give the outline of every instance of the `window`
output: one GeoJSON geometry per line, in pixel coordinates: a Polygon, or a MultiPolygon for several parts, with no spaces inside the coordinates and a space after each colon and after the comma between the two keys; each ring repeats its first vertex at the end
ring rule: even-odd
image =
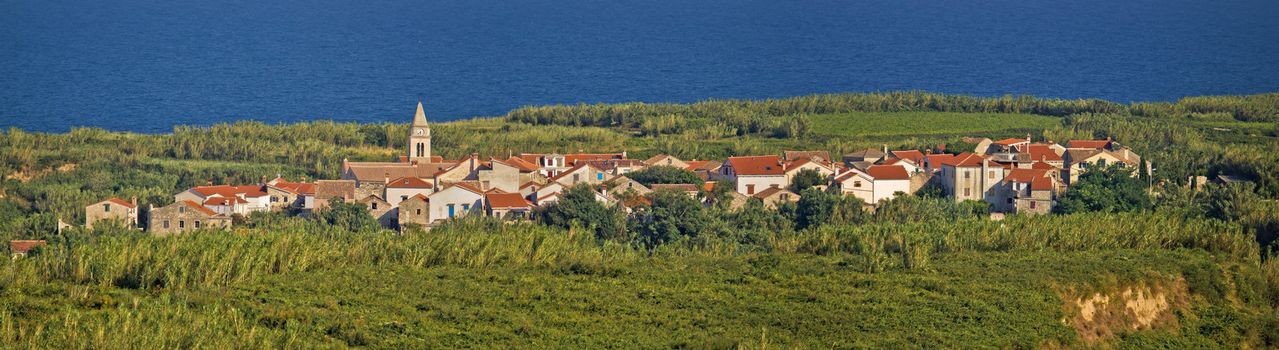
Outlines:
{"type": "Polygon", "coordinates": [[[855,181],[854,183],[854,187],[857,188],[863,187],[862,186],[862,182],[860,181],[855,181]]]}
{"type": "Polygon", "coordinates": [[[416,215],[420,215],[419,216],[422,214],[422,210],[419,208],[415,210],[416,215]]]}
{"type": "Polygon", "coordinates": [[[967,188],[965,188],[964,191],[964,196],[970,196],[971,194],[971,189],[967,188]]]}
{"type": "Polygon", "coordinates": [[[185,221],[180,219],[178,227],[180,229],[184,229],[185,227],[185,221]]]}
{"type": "Polygon", "coordinates": [[[1008,198],[1007,201],[1008,204],[1012,204],[1014,201],[1014,199],[1012,198],[1008,198]]]}
{"type": "Polygon", "coordinates": [[[995,170],[994,172],[993,170],[988,172],[988,177],[992,179],[994,179],[996,175],[995,174],[995,170]]]}
{"type": "Polygon", "coordinates": [[[170,227],[170,223],[168,220],[164,220],[162,224],[162,227],[166,229],[167,229],[170,227]]]}
{"type": "Polygon", "coordinates": [[[1098,165],[1103,167],[1106,166],[1106,159],[1102,158],[1103,159],[1098,159],[1098,165]]]}
{"type": "Polygon", "coordinates": [[[183,206],[178,208],[179,213],[185,213],[186,208],[183,206]]]}
{"type": "Polygon", "coordinates": [[[110,212],[110,204],[103,204],[103,211],[106,212],[110,212]]]}
{"type": "Polygon", "coordinates": [[[604,174],[601,172],[597,172],[597,180],[603,180],[604,174]]]}
{"type": "Polygon", "coordinates": [[[371,209],[376,210],[378,210],[378,203],[376,202],[370,202],[371,206],[371,209]]]}
{"type": "Polygon", "coordinates": [[[573,182],[576,183],[580,181],[580,174],[573,174],[573,182]]]}
{"type": "Polygon", "coordinates": [[[201,222],[199,220],[195,220],[197,221],[194,221],[194,225],[193,227],[197,229],[201,228],[201,222]]]}
{"type": "Polygon", "coordinates": [[[751,195],[755,193],[755,185],[753,184],[748,184],[747,186],[746,184],[747,194],[750,195],[751,195]]]}
{"type": "Polygon", "coordinates": [[[1029,204],[1029,208],[1031,209],[1035,209],[1036,207],[1036,202],[1034,201],[1030,201],[1029,204]]]}
{"type": "Polygon", "coordinates": [[[406,195],[402,195],[401,197],[401,201],[407,200],[408,198],[408,196],[406,195]]]}
{"type": "Polygon", "coordinates": [[[462,204],[462,210],[465,212],[470,210],[470,205],[468,204],[462,204]]]}
{"type": "Polygon", "coordinates": [[[447,205],[448,217],[451,218],[455,216],[455,205],[453,204],[449,204],[447,205]]]}
{"type": "Polygon", "coordinates": [[[784,193],[780,195],[780,199],[786,201],[790,200],[789,199],[789,194],[786,194],[784,193]]]}
{"type": "Polygon", "coordinates": [[[969,171],[965,171],[964,173],[964,177],[965,179],[969,179],[971,176],[971,172],[969,171]]]}

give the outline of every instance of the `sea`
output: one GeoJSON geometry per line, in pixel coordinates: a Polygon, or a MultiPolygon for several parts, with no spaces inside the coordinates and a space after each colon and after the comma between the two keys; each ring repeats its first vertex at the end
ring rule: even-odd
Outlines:
{"type": "Polygon", "coordinates": [[[177,125],[207,125],[242,120],[281,123],[321,120],[407,123],[420,100],[432,121],[499,115],[527,105],[630,102],[691,102],[708,99],[763,99],[822,93],[916,90],[981,96],[1024,95],[1059,98],[1098,98],[1116,101],[1174,101],[1185,96],[1279,92],[1279,0],[413,0],[0,0],[0,127],[60,133],[80,126],[146,133],[170,132],[177,125]]]}

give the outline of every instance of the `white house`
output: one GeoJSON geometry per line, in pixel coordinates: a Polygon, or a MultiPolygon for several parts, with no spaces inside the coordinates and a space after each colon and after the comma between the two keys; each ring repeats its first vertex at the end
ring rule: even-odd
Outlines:
{"type": "Polygon", "coordinates": [[[434,192],[434,183],[415,177],[402,177],[390,181],[386,184],[384,197],[386,202],[393,206],[398,207],[400,202],[419,194],[425,195],[429,195],[434,192]]]}
{"type": "Polygon", "coordinates": [[[835,182],[843,194],[856,196],[869,204],[874,204],[882,200],[892,198],[897,192],[910,193],[910,175],[905,167],[898,165],[876,165],[870,167],[865,171],[850,169],[846,172],[836,177],[835,182]]]}
{"type": "Polygon", "coordinates": [[[235,197],[239,198],[243,200],[243,214],[259,211],[265,211],[270,210],[270,197],[264,189],[264,186],[256,185],[233,186],[227,185],[218,185],[216,186],[203,186],[195,187],[179,193],[175,195],[175,202],[190,200],[196,203],[204,203],[212,198],[222,197],[226,198],[235,197]]]}
{"type": "Polygon", "coordinates": [[[765,189],[774,187],[785,188],[789,186],[789,180],[785,171],[785,166],[779,157],[775,156],[757,156],[729,157],[724,163],[720,170],[721,178],[736,182],[736,192],[751,196],[765,189]]]}
{"type": "Polygon", "coordinates": [[[456,183],[443,189],[428,195],[429,219],[431,224],[446,219],[482,212],[484,208],[483,204],[484,192],[467,183],[456,183]]]}

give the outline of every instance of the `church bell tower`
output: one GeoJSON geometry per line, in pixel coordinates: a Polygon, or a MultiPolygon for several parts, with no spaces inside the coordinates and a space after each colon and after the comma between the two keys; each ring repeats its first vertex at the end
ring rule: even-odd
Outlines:
{"type": "Polygon", "coordinates": [[[424,113],[423,105],[420,101],[417,106],[416,113],[410,126],[408,142],[409,152],[408,156],[411,161],[415,161],[419,163],[429,163],[431,156],[431,132],[424,113]]]}

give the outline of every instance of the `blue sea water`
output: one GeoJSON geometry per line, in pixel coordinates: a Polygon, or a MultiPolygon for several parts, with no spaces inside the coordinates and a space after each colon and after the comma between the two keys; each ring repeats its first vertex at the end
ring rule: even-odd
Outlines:
{"type": "Polygon", "coordinates": [[[918,90],[979,95],[1026,94],[1048,97],[1136,100],[1174,100],[1184,96],[1279,91],[1279,1],[1271,0],[539,0],[228,0],[224,1],[58,0],[0,0],[0,126],[58,132],[82,125],[142,132],[165,132],[179,124],[204,125],[247,118],[271,123],[326,119],[346,121],[406,121],[420,99],[433,121],[495,115],[523,105],[638,101],[687,102],[712,98],[772,98],[814,93],[918,90]]]}

